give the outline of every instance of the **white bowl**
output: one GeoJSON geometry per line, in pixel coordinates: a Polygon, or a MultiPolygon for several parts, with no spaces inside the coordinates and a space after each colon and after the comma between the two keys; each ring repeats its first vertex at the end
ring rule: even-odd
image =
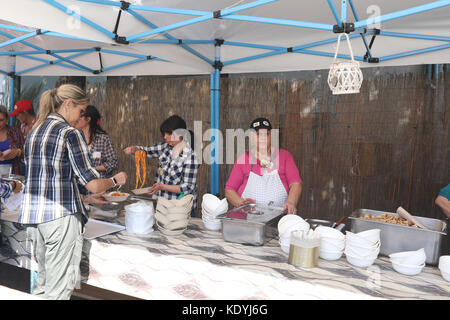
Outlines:
{"type": "Polygon", "coordinates": [[[203,221],[204,223],[205,228],[212,231],[216,231],[221,230],[222,226],[221,222],[219,220],[219,223],[215,223],[203,221]]]}
{"type": "Polygon", "coordinates": [[[364,250],[370,250],[374,251],[380,248],[381,246],[381,242],[379,241],[372,245],[368,246],[362,245],[359,243],[352,240],[346,240],[345,245],[346,247],[349,246],[364,250]]]}
{"type": "Polygon", "coordinates": [[[415,251],[408,251],[393,253],[389,255],[389,258],[394,262],[407,265],[420,265],[426,262],[426,256],[424,248],[420,249],[415,251]]]}
{"type": "Polygon", "coordinates": [[[373,264],[375,260],[375,258],[373,259],[369,259],[361,258],[346,254],[346,258],[349,263],[355,266],[365,268],[363,267],[367,267],[373,264]]]}
{"type": "Polygon", "coordinates": [[[408,265],[397,263],[393,261],[391,261],[394,270],[402,274],[407,275],[416,275],[420,273],[425,265],[426,264],[416,265],[408,265]]]}
{"type": "Polygon", "coordinates": [[[345,235],[340,231],[334,228],[323,226],[319,226],[315,228],[315,232],[321,235],[321,237],[331,238],[334,239],[345,240],[345,235]]]}
{"type": "Polygon", "coordinates": [[[442,270],[447,273],[450,273],[450,255],[442,255],[444,256],[440,256],[438,266],[439,269],[442,270]]]}
{"type": "Polygon", "coordinates": [[[440,272],[441,270],[441,274],[442,276],[445,280],[450,282],[450,272],[446,272],[441,269],[440,272]]]}
{"type": "Polygon", "coordinates": [[[345,244],[343,243],[336,243],[325,241],[322,239],[321,238],[320,249],[327,251],[340,251],[342,252],[345,248],[345,244]]]}
{"type": "Polygon", "coordinates": [[[379,240],[380,240],[381,229],[371,229],[369,230],[368,230],[357,233],[355,234],[358,236],[368,240],[371,242],[375,242],[379,240]]]}
{"type": "Polygon", "coordinates": [[[350,242],[363,247],[370,247],[374,245],[380,241],[380,239],[374,240],[370,240],[366,238],[362,237],[357,234],[347,231],[346,232],[346,242],[350,242]]]}
{"type": "Polygon", "coordinates": [[[344,251],[346,255],[348,254],[352,256],[364,259],[375,259],[377,258],[380,251],[379,249],[375,250],[376,251],[370,250],[359,250],[352,247],[346,246],[345,250],[344,251]]]}
{"type": "Polygon", "coordinates": [[[340,259],[343,253],[342,251],[328,251],[320,249],[319,250],[319,257],[325,260],[336,260],[340,259]]]}
{"type": "Polygon", "coordinates": [[[280,238],[279,240],[280,246],[281,244],[288,245],[290,244],[290,238],[280,238]]]}
{"type": "Polygon", "coordinates": [[[280,236],[289,236],[291,235],[293,231],[308,231],[310,228],[309,224],[305,222],[297,221],[299,222],[294,222],[293,224],[289,225],[285,228],[283,233],[280,233],[280,236]]]}
{"type": "Polygon", "coordinates": [[[126,193],[114,191],[104,195],[103,196],[107,201],[114,202],[122,202],[127,200],[130,194],[128,193],[126,193]],[[122,194],[119,196],[114,196],[111,194],[115,194],[116,193],[122,194]]]}
{"type": "Polygon", "coordinates": [[[288,254],[289,254],[290,246],[290,244],[280,244],[280,246],[283,252],[284,252],[288,254]]]}
{"type": "Polygon", "coordinates": [[[307,223],[304,219],[297,215],[293,214],[286,214],[279,220],[278,225],[278,230],[279,234],[284,234],[287,229],[290,226],[297,222],[302,222],[307,223]]]}
{"type": "Polygon", "coordinates": [[[206,209],[208,212],[212,213],[215,209],[221,205],[221,200],[217,197],[211,194],[206,193],[206,194],[203,195],[202,200],[202,207],[206,209]]]}

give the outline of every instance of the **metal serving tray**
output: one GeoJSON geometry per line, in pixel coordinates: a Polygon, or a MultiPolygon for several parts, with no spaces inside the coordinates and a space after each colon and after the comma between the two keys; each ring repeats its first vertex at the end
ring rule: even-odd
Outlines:
{"type": "Polygon", "coordinates": [[[222,221],[222,232],[224,241],[261,246],[268,240],[277,236],[278,232],[277,228],[278,222],[284,214],[283,208],[267,206],[258,204],[249,204],[235,208],[216,217],[222,221]]]}
{"type": "Polygon", "coordinates": [[[384,211],[378,211],[367,209],[359,209],[354,211],[349,218],[351,221],[351,232],[357,233],[363,231],[371,229],[381,229],[380,239],[381,243],[380,252],[381,255],[388,255],[397,252],[417,250],[421,248],[425,248],[426,258],[426,263],[435,266],[438,262],[440,254],[440,249],[443,237],[447,235],[446,224],[444,221],[430,218],[415,216],[422,224],[430,230],[423,229],[364,219],[359,217],[369,214],[373,216],[378,216],[384,213],[392,214],[398,217],[398,214],[384,211]]]}

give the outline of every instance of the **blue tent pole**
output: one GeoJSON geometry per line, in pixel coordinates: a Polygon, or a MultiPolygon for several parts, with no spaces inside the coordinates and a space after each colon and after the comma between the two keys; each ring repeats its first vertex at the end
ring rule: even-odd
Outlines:
{"type": "Polygon", "coordinates": [[[215,88],[214,73],[211,73],[210,78],[210,88],[211,92],[210,95],[211,99],[210,106],[211,131],[211,135],[210,139],[211,143],[211,151],[210,178],[211,184],[210,188],[211,190],[211,194],[215,194],[215,180],[214,163],[213,165],[214,157],[214,151],[213,144],[215,139],[212,133],[213,133],[214,126],[215,122],[215,96],[216,92],[215,88]]]}
{"type": "MultiPolygon", "coordinates": [[[[216,92],[214,96],[215,100],[215,105],[214,103],[215,110],[214,114],[215,118],[215,128],[217,133],[220,128],[219,124],[220,114],[220,71],[216,68],[214,73],[215,87],[216,92]]],[[[220,190],[219,185],[220,185],[219,166],[218,162],[220,158],[219,155],[220,151],[221,153],[219,140],[221,135],[216,135],[214,145],[215,143],[215,160],[214,164],[215,186],[215,194],[219,194],[220,190]]]]}
{"type": "MultiPolygon", "coordinates": [[[[15,83],[15,57],[13,54],[11,57],[11,61],[10,72],[11,70],[10,77],[10,93],[9,100],[10,112],[13,112],[14,108],[14,103],[15,83]]],[[[13,126],[13,120],[11,116],[9,119],[9,125],[13,126]]]]}

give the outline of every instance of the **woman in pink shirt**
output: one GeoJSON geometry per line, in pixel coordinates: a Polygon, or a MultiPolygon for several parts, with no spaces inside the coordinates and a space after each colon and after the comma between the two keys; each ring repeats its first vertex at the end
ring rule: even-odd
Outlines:
{"type": "Polygon", "coordinates": [[[282,207],[290,214],[295,214],[297,211],[297,205],[302,189],[302,181],[292,156],[287,150],[281,149],[273,149],[271,145],[271,132],[272,126],[269,120],[264,118],[258,118],[252,121],[250,128],[255,131],[250,132],[250,138],[253,146],[250,152],[247,152],[239,157],[234,165],[231,173],[225,187],[225,195],[227,199],[232,205],[236,207],[251,203],[257,203],[282,207]]]}

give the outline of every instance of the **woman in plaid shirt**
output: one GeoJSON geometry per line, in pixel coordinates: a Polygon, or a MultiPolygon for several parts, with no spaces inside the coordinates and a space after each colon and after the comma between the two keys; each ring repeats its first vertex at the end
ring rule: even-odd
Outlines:
{"type": "Polygon", "coordinates": [[[78,122],[76,128],[83,132],[87,142],[92,163],[102,178],[110,177],[114,171],[118,169],[118,158],[111,139],[103,129],[100,124],[101,115],[95,106],[88,105],[85,113],[78,122]]]}
{"type": "Polygon", "coordinates": [[[138,150],[144,150],[149,158],[159,158],[155,182],[151,188],[151,195],[163,196],[168,199],[177,199],[182,192],[184,195],[191,194],[195,197],[191,214],[193,216],[197,201],[197,174],[199,166],[199,160],[191,147],[193,138],[192,133],[187,130],[185,121],[177,115],[173,115],[164,121],[160,127],[160,131],[165,141],[151,146],[131,146],[124,149],[124,152],[128,155],[133,155],[138,150]]]}
{"type": "Polygon", "coordinates": [[[83,239],[84,226],[89,218],[77,185],[82,185],[91,193],[100,193],[118,184],[123,185],[126,180],[126,172],[120,172],[110,179],[101,179],[98,172],[91,163],[87,144],[81,132],[74,128],[87,107],[88,99],[85,92],[75,85],[65,84],[57,88],[45,91],[41,96],[38,119],[33,130],[29,133],[25,145],[26,180],[23,203],[18,222],[27,225],[27,234],[31,238],[33,251],[32,253],[38,264],[38,276],[32,294],[49,299],[69,299],[78,281],[83,239]]]}
{"type": "Polygon", "coordinates": [[[21,132],[18,128],[14,127],[8,125],[8,112],[5,106],[0,106],[0,140],[2,145],[5,146],[5,149],[0,151],[1,163],[11,166],[11,173],[15,174],[19,174],[20,159],[24,158],[23,157],[23,152],[24,138],[21,132]]]}

